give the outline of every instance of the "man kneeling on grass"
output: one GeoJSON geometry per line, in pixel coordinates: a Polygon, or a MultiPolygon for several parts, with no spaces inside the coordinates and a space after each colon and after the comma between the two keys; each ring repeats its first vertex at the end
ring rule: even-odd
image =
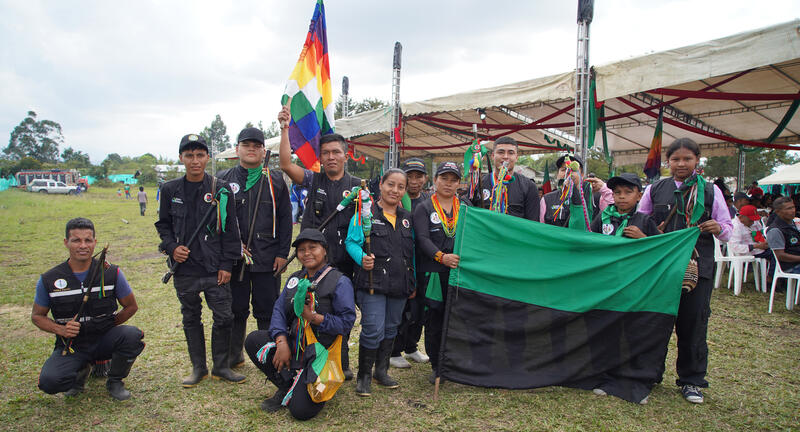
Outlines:
{"type": "Polygon", "coordinates": [[[83,392],[91,362],[111,359],[106,386],[111,396],[119,401],[131,398],[131,393],[125,389],[122,379],[127,377],[133,363],[144,347],[142,331],[135,327],[122,324],[135,314],[138,308],[134,294],[120,269],[116,266],[92,258],[97,241],[93,223],[86,218],[74,218],[67,223],[64,243],[69,252],[69,259],[43,274],[37,284],[31,320],[41,330],[56,334],[55,348],[41,370],[38,386],[41,390],[49,394],[64,392],[71,397],[83,392]],[[124,307],[117,313],[117,302],[124,307]],[[84,294],[88,294],[88,299],[84,305],[84,294]],[[47,317],[48,312],[52,312],[52,319],[47,317]]]}

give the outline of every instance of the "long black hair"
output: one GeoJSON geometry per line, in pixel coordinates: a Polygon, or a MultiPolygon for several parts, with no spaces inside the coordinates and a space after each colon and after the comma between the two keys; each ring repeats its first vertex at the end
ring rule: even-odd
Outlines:
{"type": "Polygon", "coordinates": [[[700,154],[700,149],[698,145],[695,141],[690,138],[679,138],[672,142],[669,146],[666,151],[666,156],[668,160],[672,154],[679,149],[684,148],[690,151],[696,155],[699,160],[700,154]]]}

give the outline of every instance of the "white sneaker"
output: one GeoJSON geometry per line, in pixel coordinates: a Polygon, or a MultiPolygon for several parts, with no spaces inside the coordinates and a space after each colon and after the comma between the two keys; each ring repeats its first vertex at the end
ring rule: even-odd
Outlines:
{"type": "Polygon", "coordinates": [[[395,368],[411,368],[411,364],[404,358],[401,356],[397,356],[399,357],[390,357],[390,365],[395,368]]]}
{"type": "Polygon", "coordinates": [[[649,396],[646,396],[646,397],[642,399],[639,403],[641,405],[646,405],[648,402],[649,396]]]}
{"type": "Polygon", "coordinates": [[[414,352],[406,355],[406,357],[417,363],[426,363],[430,360],[428,356],[422,353],[418,350],[414,352]]]}
{"type": "Polygon", "coordinates": [[[600,396],[606,396],[607,394],[607,392],[600,388],[594,388],[593,391],[594,394],[600,396]]]}

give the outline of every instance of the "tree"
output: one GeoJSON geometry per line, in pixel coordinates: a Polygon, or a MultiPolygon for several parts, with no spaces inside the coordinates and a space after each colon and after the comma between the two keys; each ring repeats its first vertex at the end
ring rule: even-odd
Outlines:
{"type": "MultiPolygon", "coordinates": [[[[381,108],[389,108],[389,102],[375,98],[367,98],[360,101],[356,100],[350,100],[348,110],[350,115],[381,108]]],[[[336,119],[342,118],[342,97],[340,96],[337,102],[334,117],[336,119]]]]}
{"type": "Polygon", "coordinates": [[[229,135],[227,135],[227,129],[219,114],[217,114],[210,127],[206,127],[200,135],[204,137],[212,150],[213,153],[219,153],[231,147],[231,140],[229,135]]]}
{"type": "MultiPolygon", "coordinates": [[[[753,152],[746,152],[745,173],[744,185],[750,184],[753,181],[764,177],[773,173],[773,170],[781,165],[788,165],[796,163],[800,161],[800,157],[795,156],[784,150],[770,149],[761,149],[753,152]]],[[[712,157],[707,158],[703,168],[706,178],[727,177],[738,177],[738,152],[737,155],[712,157]]]]}
{"type": "Polygon", "coordinates": [[[134,159],[134,161],[140,164],[144,165],[153,166],[157,164],[158,160],[154,155],[150,153],[146,153],[134,159]]]}
{"type": "Polygon", "coordinates": [[[9,143],[3,152],[7,157],[13,160],[19,160],[27,156],[35,159],[43,163],[47,162],[54,163],[58,161],[59,151],[59,146],[64,140],[60,123],[49,120],[37,120],[37,114],[33,111],[29,111],[26,118],[21,121],[11,132],[9,143]]]}
{"type": "Polygon", "coordinates": [[[92,165],[91,164],[88,154],[84,152],[75,150],[68,146],[61,154],[61,158],[66,165],[70,168],[88,167],[92,165]]]}
{"type": "Polygon", "coordinates": [[[268,128],[264,129],[262,124],[263,123],[259,122],[259,127],[264,133],[266,139],[276,137],[280,135],[280,128],[276,120],[273,120],[268,128]]]}

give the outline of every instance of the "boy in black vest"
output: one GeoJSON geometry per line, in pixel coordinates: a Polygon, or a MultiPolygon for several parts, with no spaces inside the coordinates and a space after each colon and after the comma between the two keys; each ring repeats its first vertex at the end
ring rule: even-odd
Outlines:
{"type": "Polygon", "coordinates": [[[138,308],[134,294],[121,271],[115,266],[92,258],[96,244],[94,225],[89,219],[75,218],[67,222],[64,243],[69,252],[69,259],[43,274],[37,284],[31,320],[39,329],[57,335],[53,352],[42,368],[38,385],[41,390],[49,394],[64,392],[71,397],[83,392],[92,361],[111,359],[106,386],[111,396],[118,400],[125,400],[131,397],[130,391],[126,390],[122,381],[129,374],[132,364],[144,348],[143,333],[138,328],[122,324],[134,315],[138,308]],[[87,290],[90,298],[80,311],[87,290]],[[117,312],[117,302],[124,307],[117,312]],[[48,312],[52,313],[53,320],[47,317],[48,312]]]}
{"type": "MultiPolygon", "coordinates": [[[[278,116],[278,121],[281,126],[280,157],[280,166],[293,182],[308,190],[308,197],[302,220],[301,229],[313,228],[318,230],[321,223],[331,214],[336,211],[336,207],[353,187],[360,186],[362,180],[345,172],[347,145],[345,138],[338,134],[323,135],[319,141],[319,159],[321,172],[315,172],[297,165],[291,161],[291,148],[288,130],[290,115],[289,108],[284,106],[278,116]]],[[[354,206],[349,206],[342,211],[324,228],[320,229],[325,236],[329,249],[329,262],[351,280],[353,275],[354,263],[346,251],[344,241],[347,236],[350,221],[354,213],[354,206]]],[[[349,367],[348,342],[349,334],[342,345],[342,367],[347,380],[351,380],[354,376],[349,367]]]]}
{"type": "Polygon", "coordinates": [[[241,243],[236,216],[235,201],[228,183],[206,174],[205,168],[209,160],[208,148],[204,139],[193,133],[182,137],[179,148],[180,159],[186,169],[186,176],[165,183],[162,187],[159,218],[155,225],[161,239],[159,249],[178,263],[173,281],[180,303],[189,355],[192,365],[192,374],[181,382],[184,387],[193,387],[207,376],[205,337],[201,319],[202,307],[200,292],[204,293],[206,303],[213,313],[212,340],[213,378],[242,383],[246,377],[231,371],[229,354],[232,322],[230,279],[233,262],[241,256],[241,243]],[[187,244],[196,230],[198,234],[191,244],[187,244]]]}
{"type": "Polygon", "coordinates": [[[635,212],[637,205],[642,196],[642,186],[639,177],[632,173],[623,173],[618,176],[612,177],[607,184],[613,193],[615,203],[608,206],[593,219],[591,226],[592,232],[633,238],[640,238],[660,234],[654,221],[647,215],[635,212]]]}

